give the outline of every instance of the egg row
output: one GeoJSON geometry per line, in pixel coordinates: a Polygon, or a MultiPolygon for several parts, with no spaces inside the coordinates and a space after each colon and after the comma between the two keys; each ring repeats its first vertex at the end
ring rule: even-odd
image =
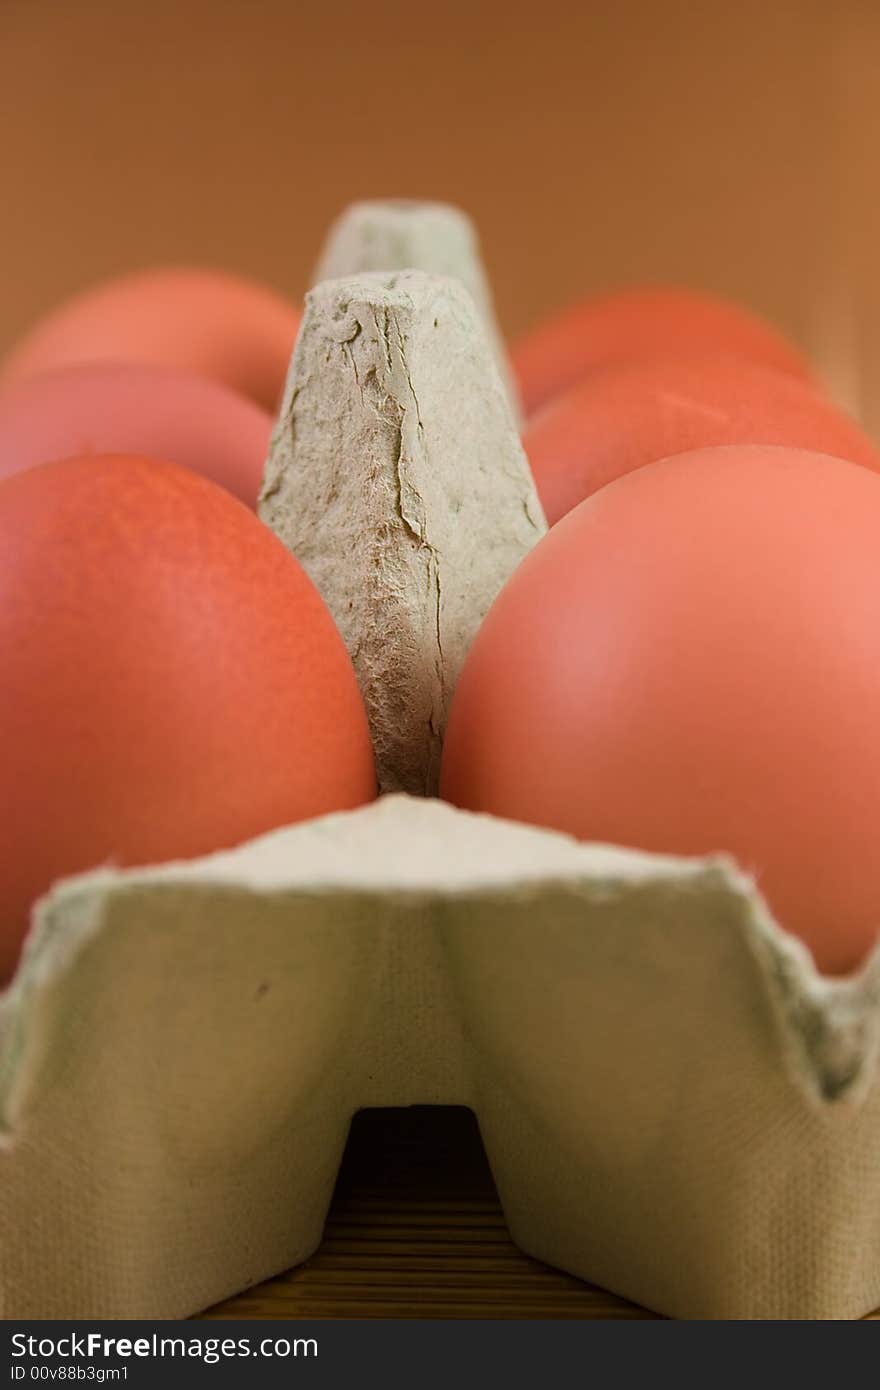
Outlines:
{"type": "MultiPolygon", "coordinates": [[[[527,412],[524,443],[552,529],[512,576],[476,638],[454,696],[440,793],[459,805],[639,848],[680,853],[731,852],[754,874],[781,923],[805,939],[823,970],[842,973],[859,965],[880,924],[880,876],[873,868],[872,828],[880,776],[880,458],[871,440],[828,401],[797,350],[745,311],[696,294],[652,289],[587,300],[516,344],[512,357],[527,412]]],[[[367,721],[348,655],[325,606],[298,563],[253,513],[271,429],[298,323],[297,310],[261,288],[209,272],[172,271],[133,276],[82,296],[32,331],[0,369],[0,974],[13,972],[33,900],[57,878],[106,861],[129,864],[199,855],[293,821],[364,803],[376,793],[367,721]]]]}
{"type": "MultiPolygon", "coordinates": [[[[78,453],[125,452],[166,459],[202,473],[254,507],[272,426],[300,317],[295,307],[262,287],[214,272],[168,269],[129,276],[80,295],[31,331],[0,367],[0,478],[27,466],[78,453]]],[[[550,524],[605,483],[656,458],[716,444],[751,443],[791,445],[830,453],[876,468],[878,449],[857,425],[825,399],[802,356],[772,328],[736,307],[690,292],[650,289],[592,299],[550,320],[514,345],[513,360],[528,418],[523,441],[550,524]]]]}

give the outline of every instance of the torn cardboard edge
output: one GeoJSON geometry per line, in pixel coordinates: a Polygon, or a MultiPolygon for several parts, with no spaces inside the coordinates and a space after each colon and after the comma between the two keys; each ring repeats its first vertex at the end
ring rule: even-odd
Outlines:
{"type": "Polygon", "coordinates": [[[430,795],[437,791],[442,743],[452,693],[468,649],[494,598],[523,557],[546,531],[546,523],[498,372],[469,292],[455,280],[407,270],[323,282],[309,293],[265,472],[258,512],[303,566],[327,604],[350,653],[367,709],[381,790],[430,795]]]}
{"type": "Polygon", "coordinates": [[[521,419],[517,390],[497,320],[473,222],[463,210],[442,202],[397,198],[358,201],[348,206],[330,227],[311,283],[373,272],[385,273],[415,270],[458,280],[470,295],[480,316],[515,419],[521,419]]]}
{"type": "Polygon", "coordinates": [[[385,903],[420,904],[429,908],[489,899],[514,904],[528,898],[535,914],[535,933],[542,931],[542,915],[562,895],[581,905],[586,918],[592,906],[638,894],[641,908],[650,912],[652,903],[677,898],[690,916],[706,911],[708,932],[719,913],[731,917],[754,959],[756,975],[777,1020],[781,1057],[800,1088],[822,1107],[844,1101],[857,1105],[877,1079],[880,1044],[880,943],[855,976],[843,979],[821,977],[805,947],[776,923],[755,884],[727,857],[683,858],[578,842],[567,835],[460,810],[438,800],[395,795],[355,811],[334,814],[270,833],[238,848],[196,860],[128,870],[103,869],[62,881],[39,904],[18,972],[3,1000],[3,1027],[0,1036],[0,1128],[10,1134],[34,1084],[43,994],[56,986],[88,943],[105,929],[104,906],[113,900],[170,889],[266,896],[293,894],[313,900],[360,896],[380,915],[385,903]]]}

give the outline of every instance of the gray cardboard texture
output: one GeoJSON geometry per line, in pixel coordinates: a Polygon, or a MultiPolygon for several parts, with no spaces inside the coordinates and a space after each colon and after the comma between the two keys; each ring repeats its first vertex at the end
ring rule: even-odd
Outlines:
{"type": "Polygon", "coordinates": [[[303,1259],[317,1246],[352,1112],[362,1106],[426,1102],[474,1105],[513,1236],[529,1252],[664,1312],[687,1317],[854,1317],[880,1304],[880,1087],[877,1076],[880,956],[853,982],[819,983],[804,949],[774,926],[747,880],[724,860],[679,860],[575,843],[564,836],[458,811],[437,801],[393,796],[364,809],[303,824],[201,862],[84,876],[61,885],[45,902],[10,998],[0,1052],[0,1232],[3,1317],[180,1317],[303,1259]]]}
{"type": "Polygon", "coordinates": [[[437,790],[440,754],[450,698],[467,650],[490,604],[519,561],[547,528],[515,425],[472,300],[457,281],[416,272],[326,281],[310,292],[265,473],[259,512],[303,565],[327,603],[348,647],[367,704],[381,788],[429,795],[437,790]]]}
{"type": "Polygon", "coordinates": [[[411,269],[457,279],[469,293],[481,318],[515,417],[520,414],[516,388],[493,307],[490,287],[482,264],[476,231],[470,218],[461,209],[442,203],[409,199],[364,200],[351,204],[330,228],[313,277],[313,283],[369,272],[394,272],[411,269]]]}

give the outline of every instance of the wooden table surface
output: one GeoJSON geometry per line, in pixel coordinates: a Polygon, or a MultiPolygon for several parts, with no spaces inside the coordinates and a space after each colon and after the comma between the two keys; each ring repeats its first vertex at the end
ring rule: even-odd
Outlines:
{"type": "Polygon", "coordinates": [[[219,1305],[203,1315],[212,1318],[339,1318],[644,1319],[657,1315],[523,1255],[509,1236],[472,1112],[463,1109],[416,1107],[407,1110],[365,1111],[355,1117],[321,1247],[307,1263],[219,1305]]]}

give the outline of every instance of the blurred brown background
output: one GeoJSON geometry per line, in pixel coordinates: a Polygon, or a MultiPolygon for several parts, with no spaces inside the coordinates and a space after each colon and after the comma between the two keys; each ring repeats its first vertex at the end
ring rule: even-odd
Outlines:
{"type": "Polygon", "coordinates": [[[266,0],[0,0],[0,246],[0,352],[33,317],[73,290],[101,276],[147,263],[196,262],[228,266],[301,294],[328,221],[348,200],[363,196],[427,196],[462,203],[478,223],[503,323],[511,333],[574,294],[625,280],[674,280],[729,293],[770,314],[815,353],[842,398],[871,417],[880,306],[874,262],[879,208],[875,144],[880,128],[880,6],[873,0],[726,0],[511,3],[507,0],[449,0],[445,3],[266,0]]]}

